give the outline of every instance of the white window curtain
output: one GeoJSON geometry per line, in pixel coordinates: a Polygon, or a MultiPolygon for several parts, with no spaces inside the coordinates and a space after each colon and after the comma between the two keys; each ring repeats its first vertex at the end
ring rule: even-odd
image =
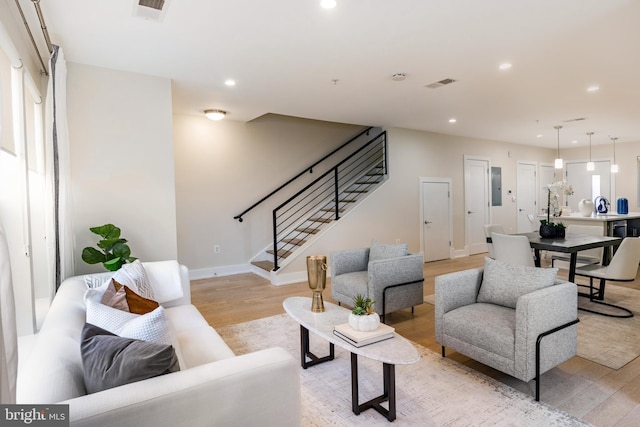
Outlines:
{"type": "Polygon", "coordinates": [[[16,400],[16,384],[18,359],[17,348],[17,335],[15,307],[9,252],[4,231],[0,223],[0,342],[0,403],[5,404],[13,404],[16,400]]]}
{"type": "Polygon", "coordinates": [[[46,156],[45,165],[47,185],[51,199],[47,204],[52,211],[47,216],[52,223],[46,227],[53,235],[48,244],[52,270],[50,275],[55,279],[52,294],[57,290],[61,282],[74,274],[73,253],[75,249],[71,217],[70,162],[67,118],[66,89],[67,69],[62,48],[54,45],[49,64],[50,75],[48,84],[45,111],[45,134],[46,156]]]}

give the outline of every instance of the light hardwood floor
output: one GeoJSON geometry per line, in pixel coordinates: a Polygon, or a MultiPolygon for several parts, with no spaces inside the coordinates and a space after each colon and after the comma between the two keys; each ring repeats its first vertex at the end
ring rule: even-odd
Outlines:
{"type": "MultiPolygon", "coordinates": [[[[541,381],[542,398],[543,402],[579,417],[597,426],[640,426],[640,356],[617,371],[579,357],[574,357],[551,372],[557,385],[545,388],[545,376],[541,381]]],[[[216,328],[283,313],[282,301],[291,296],[311,296],[306,282],[283,286],[274,286],[264,279],[251,273],[192,281],[192,301],[212,326],[216,328]]],[[[425,303],[415,308],[415,313],[411,314],[410,310],[404,310],[387,315],[387,323],[395,327],[398,333],[438,353],[441,347],[435,342],[434,321],[434,306],[425,303]]],[[[484,261],[484,254],[461,258],[427,263],[424,268],[425,278],[425,295],[434,294],[434,277],[444,273],[482,266],[484,261]]],[[[447,356],[522,391],[532,393],[535,382],[526,384],[450,350],[447,356]]],[[[640,290],[640,273],[634,282],[615,284],[640,290]]],[[[330,279],[327,288],[323,293],[324,300],[331,302],[330,279]]],[[[566,271],[560,270],[559,277],[566,278],[566,271]]]]}

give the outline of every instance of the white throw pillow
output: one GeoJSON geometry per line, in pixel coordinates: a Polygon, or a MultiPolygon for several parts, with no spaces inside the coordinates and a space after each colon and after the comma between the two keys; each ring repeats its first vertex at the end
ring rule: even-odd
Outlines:
{"type": "Polygon", "coordinates": [[[515,265],[485,257],[485,263],[482,282],[477,298],[477,302],[485,302],[512,308],[515,308],[519,297],[539,289],[551,286],[555,283],[558,268],[543,268],[515,265]]]}
{"type": "Polygon", "coordinates": [[[139,260],[137,260],[132,263],[123,264],[121,268],[115,272],[112,278],[119,283],[128,287],[139,295],[146,298],[155,300],[154,293],[147,274],[145,268],[139,260]]]}
{"type": "Polygon", "coordinates": [[[175,260],[170,260],[166,261],[145,262],[144,267],[155,296],[154,300],[162,304],[171,301],[182,298],[184,294],[180,274],[180,264],[175,260]]]}
{"type": "Polygon", "coordinates": [[[178,357],[180,368],[184,369],[184,362],[181,354],[177,337],[170,325],[163,307],[161,306],[150,312],[143,315],[136,314],[110,307],[100,302],[104,293],[108,286],[109,282],[96,289],[88,289],[85,293],[86,315],[86,322],[99,327],[119,336],[164,344],[173,345],[178,357]]]}

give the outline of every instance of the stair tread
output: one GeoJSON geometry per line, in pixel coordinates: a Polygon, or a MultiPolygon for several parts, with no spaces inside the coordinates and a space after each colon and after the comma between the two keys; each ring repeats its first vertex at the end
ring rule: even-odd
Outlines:
{"type": "Polygon", "coordinates": [[[343,203],[354,203],[358,200],[356,199],[341,199],[340,202],[343,203]]]}
{"type": "Polygon", "coordinates": [[[266,271],[272,271],[274,267],[274,263],[271,261],[253,261],[251,264],[256,266],[266,271]]]}
{"type": "Polygon", "coordinates": [[[300,246],[307,242],[305,241],[307,240],[297,238],[294,238],[290,239],[284,239],[282,240],[283,242],[297,246],[300,246]]]}
{"type": "Polygon", "coordinates": [[[348,193],[352,193],[361,194],[366,193],[369,191],[367,190],[346,190],[343,192],[348,193]]]}
{"type": "MultiPolygon", "coordinates": [[[[288,250],[283,249],[279,249],[278,252],[277,256],[281,258],[285,258],[292,254],[292,252],[288,250]]],[[[274,250],[270,249],[266,251],[266,252],[272,255],[274,254],[274,250]]]]}
{"type": "Polygon", "coordinates": [[[316,222],[327,223],[333,221],[333,218],[311,218],[307,220],[311,222],[316,222]]]}
{"type": "Polygon", "coordinates": [[[308,228],[299,228],[294,231],[310,234],[315,234],[319,232],[319,229],[317,228],[312,228],[306,227],[308,228]]]}
{"type": "MultiPolygon", "coordinates": [[[[331,207],[333,208],[322,208],[321,211],[326,212],[335,212],[335,208],[331,207]]],[[[338,211],[340,212],[344,212],[344,208],[339,208],[338,211]]]]}

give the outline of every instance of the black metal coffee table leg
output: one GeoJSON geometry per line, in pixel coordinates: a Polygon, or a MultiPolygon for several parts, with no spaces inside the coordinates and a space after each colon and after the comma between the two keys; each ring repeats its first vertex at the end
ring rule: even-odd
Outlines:
{"type": "Polygon", "coordinates": [[[318,357],[309,351],[309,330],[300,325],[301,351],[301,365],[303,369],[307,369],[308,367],[334,359],[334,344],[330,342],[330,352],[328,356],[318,357]],[[307,361],[307,358],[311,360],[307,361]]]}
{"type": "Polygon", "coordinates": [[[396,404],[395,381],[395,365],[391,364],[383,363],[383,382],[384,392],[382,395],[361,404],[359,402],[358,369],[357,354],[351,352],[352,399],[352,409],[354,414],[358,415],[363,411],[372,408],[384,416],[390,421],[396,420],[396,404]],[[389,409],[382,407],[381,402],[388,401],[389,409]]]}

